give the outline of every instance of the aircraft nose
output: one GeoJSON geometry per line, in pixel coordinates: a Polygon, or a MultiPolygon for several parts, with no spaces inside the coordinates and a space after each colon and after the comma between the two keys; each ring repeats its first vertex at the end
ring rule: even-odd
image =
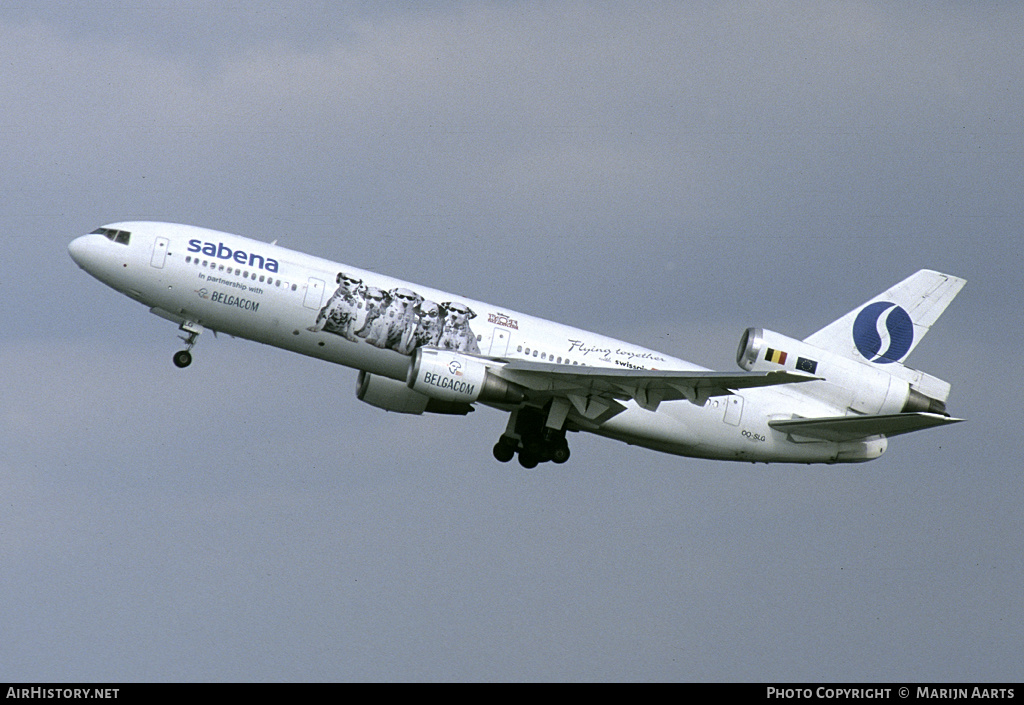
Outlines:
{"type": "Polygon", "coordinates": [[[80,236],[72,241],[68,246],[69,255],[80,267],[85,268],[88,257],[89,246],[88,242],[89,236],[80,236]]]}
{"type": "Polygon", "coordinates": [[[78,237],[71,241],[68,246],[69,255],[78,266],[87,272],[95,276],[105,268],[104,249],[101,245],[107,241],[100,235],[91,234],[78,237]]]}

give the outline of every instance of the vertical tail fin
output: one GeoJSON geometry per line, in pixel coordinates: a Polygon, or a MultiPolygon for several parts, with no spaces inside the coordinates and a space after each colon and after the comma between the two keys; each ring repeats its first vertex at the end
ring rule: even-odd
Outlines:
{"type": "Polygon", "coordinates": [[[930,270],[921,270],[808,337],[805,342],[859,361],[882,365],[902,362],[913,350],[966,283],[964,279],[930,270]]]}
{"type": "Polygon", "coordinates": [[[967,282],[962,278],[930,270],[921,270],[808,337],[805,342],[872,367],[876,366],[909,383],[913,391],[944,406],[950,392],[950,385],[945,381],[905,366],[903,362],[967,282]]]}

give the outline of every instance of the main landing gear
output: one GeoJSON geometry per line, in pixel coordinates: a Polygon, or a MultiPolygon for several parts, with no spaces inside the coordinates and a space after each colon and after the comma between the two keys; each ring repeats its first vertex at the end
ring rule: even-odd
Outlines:
{"type": "Polygon", "coordinates": [[[513,412],[508,427],[493,448],[493,455],[499,462],[509,462],[518,453],[520,465],[529,470],[541,463],[550,461],[559,464],[566,462],[571,455],[565,436],[564,428],[549,428],[546,421],[552,416],[549,411],[528,407],[524,407],[513,412]]]}
{"type": "Polygon", "coordinates": [[[203,329],[200,325],[191,321],[183,321],[179,327],[186,335],[179,336],[187,345],[186,349],[176,352],[172,358],[175,366],[179,368],[186,368],[191,364],[192,360],[191,350],[203,329]]]}

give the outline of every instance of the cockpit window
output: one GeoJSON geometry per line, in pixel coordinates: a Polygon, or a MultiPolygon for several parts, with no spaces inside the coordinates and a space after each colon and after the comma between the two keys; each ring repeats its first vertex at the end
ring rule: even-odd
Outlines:
{"type": "Polygon", "coordinates": [[[115,242],[126,245],[129,244],[131,233],[127,231],[112,229],[111,228],[99,227],[90,234],[100,234],[115,242]]]}

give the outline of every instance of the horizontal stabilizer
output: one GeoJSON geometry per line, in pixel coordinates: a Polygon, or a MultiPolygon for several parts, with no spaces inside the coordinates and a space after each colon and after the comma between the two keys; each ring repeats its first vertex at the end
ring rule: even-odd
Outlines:
{"type": "Polygon", "coordinates": [[[859,415],[806,419],[777,420],[769,421],[769,425],[774,429],[795,435],[836,442],[847,441],[878,435],[893,436],[928,428],[956,423],[964,420],[938,414],[922,412],[882,415],[859,415]]]}

